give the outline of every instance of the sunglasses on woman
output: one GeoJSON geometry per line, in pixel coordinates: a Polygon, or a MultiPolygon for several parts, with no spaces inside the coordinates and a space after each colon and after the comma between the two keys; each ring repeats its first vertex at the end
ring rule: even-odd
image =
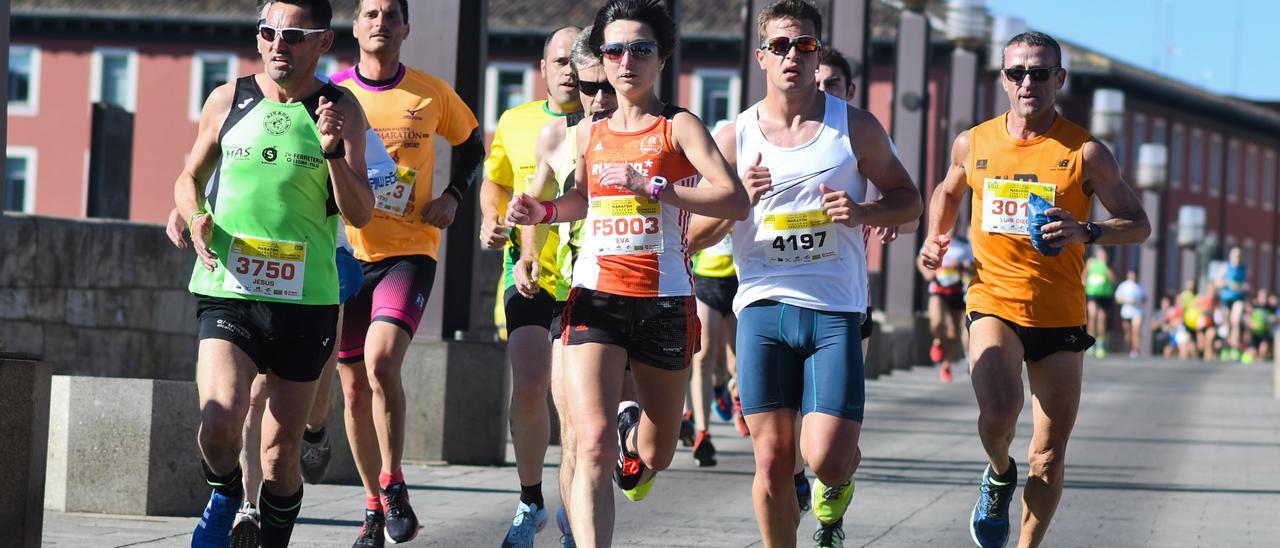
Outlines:
{"type": "Polygon", "coordinates": [[[821,49],[821,43],[816,37],[806,35],[793,38],[785,36],[779,36],[770,38],[763,42],[759,49],[767,50],[775,55],[782,56],[787,55],[790,50],[795,47],[799,53],[812,53],[821,49]]]}
{"type": "Polygon", "coordinates": [[[652,40],[638,40],[626,43],[610,43],[604,44],[600,47],[600,51],[606,59],[615,62],[619,61],[625,52],[629,52],[633,58],[642,59],[652,56],[658,53],[659,48],[657,42],[652,40]]]}
{"type": "Polygon", "coordinates": [[[329,29],[282,28],[276,28],[261,23],[258,28],[260,37],[265,41],[270,43],[274,43],[278,35],[284,43],[291,45],[296,45],[301,43],[311,34],[323,33],[329,29]]]}
{"type": "Polygon", "coordinates": [[[1003,73],[1011,82],[1018,83],[1022,81],[1025,76],[1030,75],[1033,81],[1042,82],[1047,80],[1053,74],[1057,72],[1061,67],[1039,67],[1031,68],[1015,67],[1003,69],[1003,73]]]}
{"type": "Polygon", "coordinates": [[[606,80],[596,82],[578,79],[578,85],[580,92],[588,96],[595,96],[598,92],[603,92],[608,95],[616,95],[613,85],[606,80]]]}

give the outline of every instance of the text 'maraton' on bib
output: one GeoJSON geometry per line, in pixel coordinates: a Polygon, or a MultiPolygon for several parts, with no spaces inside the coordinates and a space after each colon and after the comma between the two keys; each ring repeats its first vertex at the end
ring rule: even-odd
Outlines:
{"type": "Polygon", "coordinates": [[[238,233],[233,236],[227,259],[227,269],[222,289],[237,293],[292,300],[303,300],[304,263],[306,256],[306,243],[253,237],[238,233]]]}
{"type": "Polygon", "coordinates": [[[591,199],[590,225],[586,227],[588,234],[588,244],[596,255],[623,255],[661,253],[663,249],[663,238],[660,214],[661,205],[658,201],[632,196],[616,197],[597,197],[591,199]]]}
{"type": "Polygon", "coordinates": [[[785,265],[808,264],[839,258],[837,235],[833,229],[833,221],[822,209],[796,212],[771,212],[765,213],[757,233],[756,241],[765,243],[766,265],[785,265]]]}
{"type": "Polygon", "coordinates": [[[988,178],[984,180],[983,197],[982,230],[991,233],[1002,233],[1029,236],[1027,216],[1029,196],[1034,193],[1053,205],[1055,201],[1056,186],[1048,183],[1027,182],[992,178],[988,178]]]}

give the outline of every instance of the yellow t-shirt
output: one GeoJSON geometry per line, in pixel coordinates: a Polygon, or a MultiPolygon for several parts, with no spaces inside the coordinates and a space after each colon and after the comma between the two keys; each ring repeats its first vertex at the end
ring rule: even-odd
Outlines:
{"type": "MultiPolygon", "coordinates": [[[[484,168],[486,177],[495,183],[511,189],[513,195],[525,192],[531,184],[536,168],[536,143],[540,131],[552,120],[565,115],[552,112],[548,107],[546,99],[525,103],[509,109],[502,114],[497,125],[484,168]]],[[[562,268],[557,259],[560,240],[558,232],[553,230],[549,234],[540,254],[541,271],[539,277],[539,285],[551,295],[556,296],[562,268]]],[[[518,227],[514,227],[504,250],[504,271],[498,290],[497,305],[502,307],[504,291],[515,284],[511,269],[520,256],[520,236],[518,227]]],[[[506,204],[501,204],[500,213],[505,214],[506,204]]]]}
{"type": "Polygon", "coordinates": [[[347,225],[346,232],[357,259],[370,262],[397,256],[424,255],[436,258],[441,234],[440,229],[422,221],[421,213],[435,194],[433,177],[435,154],[434,138],[438,134],[455,146],[467,140],[478,125],[475,115],[446,81],[402,64],[401,72],[392,83],[382,87],[373,87],[359,79],[354,66],[333,75],[330,81],[352,93],[360,103],[370,124],[382,139],[389,153],[400,169],[398,183],[375,191],[375,206],[372,220],[362,228],[347,225]]]}

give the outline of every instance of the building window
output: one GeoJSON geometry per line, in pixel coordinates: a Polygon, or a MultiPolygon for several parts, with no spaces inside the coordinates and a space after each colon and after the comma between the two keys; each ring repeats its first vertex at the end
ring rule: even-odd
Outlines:
{"type": "Polygon", "coordinates": [[[1188,176],[1190,191],[1194,193],[1200,192],[1204,178],[1204,139],[1202,130],[1195,128],[1191,131],[1190,150],[1188,155],[1189,161],[1189,172],[1188,176]]]}
{"type": "Polygon", "coordinates": [[[1166,121],[1162,118],[1156,118],[1152,120],[1152,129],[1150,142],[1161,144],[1166,144],[1166,136],[1165,132],[1166,126],[1166,121]]]}
{"type": "Polygon", "coordinates": [[[1219,196],[1221,191],[1223,172],[1223,144],[1221,135],[1216,133],[1210,134],[1209,145],[1209,151],[1208,172],[1206,180],[1210,196],[1219,196]]]}
{"type": "Polygon", "coordinates": [[[102,102],[119,106],[131,112],[136,111],[137,65],[137,50],[109,48],[101,48],[94,51],[91,63],[91,89],[90,98],[91,102],[102,102]]]}
{"type": "Polygon", "coordinates": [[[23,115],[34,115],[38,113],[39,86],[40,80],[40,49],[33,46],[10,45],[9,52],[8,106],[7,110],[8,114],[23,115]]]}
{"type": "Polygon", "coordinates": [[[1258,151],[1257,147],[1249,144],[1245,158],[1244,181],[1244,198],[1246,203],[1250,206],[1256,206],[1259,169],[1258,160],[1258,151]]]}
{"type": "Polygon", "coordinates": [[[1131,153],[1126,155],[1130,160],[1129,170],[1136,176],[1138,159],[1138,151],[1143,143],[1147,143],[1147,128],[1146,117],[1140,113],[1135,113],[1133,119],[1133,123],[1131,132],[1132,138],[1128,144],[1131,148],[1131,153]]]}
{"type": "Polygon", "coordinates": [[[1238,198],[1241,186],[1240,176],[1241,150],[1241,145],[1239,141],[1235,139],[1231,139],[1228,144],[1227,162],[1226,169],[1226,181],[1228,201],[1235,203],[1238,198]]]}
{"type": "Polygon", "coordinates": [[[29,147],[14,147],[7,147],[7,156],[5,168],[5,184],[3,210],[30,213],[34,213],[37,157],[36,149],[29,147]]]}
{"type": "Polygon", "coordinates": [[[1257,266],[1256,259],[1254,252],[1254,243],[1251,238],[1245,238],[1241,246],[1242,262],[1246,269],[1246,284],[1250,286],[1255,286],[1253,279],[1257,274],[1256,270],[1257,266]]]}
{"type": "Polygon", "coordinates": [[[1171,141],[1168,154],[1169,162],[1170,186],[1175,189],[1181,189],[1183,185],[1183,180],[1186,175],[1185,163],[1186,161],[1184,148],[1185,143],[1184,127],[1180,124],[1174,124],[1172,128],[1171,141]]]}
{"type": "Polygon", "coordinates": [[[1265,289],[1270,290],[1272,262],[1272,251],[1270,246],[1262,244],[1259,248],[1258,273],[1257,277],[1258,285],[1257,289],[1265,289]]]}
{"type": "Polygon", "coordinates": [[[698,115],[709,128],[714,128],[722,121],[732,120],[739,113],[739,95],[740,77],[737,71],[722,69],[695,69],[693,75],[692,91],[693,95],[694,114],[698,115]]]}
{"type": "Polygon", "coordinates": [[[521,104],[532,99],[532,78],[533,72],[529,66],[524,64],[500,63],[491,63],[487,69],[486,80],[486,97],[485,120],[487,131],[492,131],[496,128],[497,122],[505,110],[521,104]]]}
{"type": "Polygon", "coordinates": [[[1262,206],[1264,210],[1271,210],[1274,206],[1276,195],[1276,187],[1279,182],[1276,169],[1277,167],[1275,151],[1267,150],[1263,158],[1261,178],[1261,196],[1262,206]]]}
{"type": "Polygon", "coordinates": [[[191,95],[189,115],[192,120],[199,120],[200,114],[204,104],[210,93],[219,86],[232,81],[237,77],[237,57],[231,53],[221,53],[197,52],[192,58],[191,95]]]}

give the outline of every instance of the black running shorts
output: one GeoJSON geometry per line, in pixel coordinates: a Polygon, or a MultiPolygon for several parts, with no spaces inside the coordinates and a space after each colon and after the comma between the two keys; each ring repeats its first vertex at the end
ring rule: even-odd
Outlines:
{"type": "Polygon", "coordinates": [[[318,379],[336,343],[336,324],[338,317],[338,305],[307,305],[197,296],[198,340],[217,339],[229,341],[246,353],[261,373],[271,372],[286,381],[307,382],[318,379]]]}
{"type": "Polygon", "coordinates": [[[636,297],[620,296],[583,288],[573,288],[570,293],[563,316],[563,344],[567,346],[588,343],[598,343],[622,347],[627,353],[630,360],[669,370],[681,370],[689,367],[691,358],[699,348],[700,327],[693,296],[659,297],[636,297]]]}
{"type": "Polygon", "coordinates": [[[1041,360],[1057,352],[1082,352],[1093,346],[1095,339],[1088,334],[1085,326],[1042,328],[1027,327],[1016,324],[1009,320],[994,315],[975,312],[970,312],[965,319],[966,330],[975,321],[984,317],[994,317],[1007,325],[1019,338],[1024,348],[1023,359],[1028,362],[1041,360]]]}

